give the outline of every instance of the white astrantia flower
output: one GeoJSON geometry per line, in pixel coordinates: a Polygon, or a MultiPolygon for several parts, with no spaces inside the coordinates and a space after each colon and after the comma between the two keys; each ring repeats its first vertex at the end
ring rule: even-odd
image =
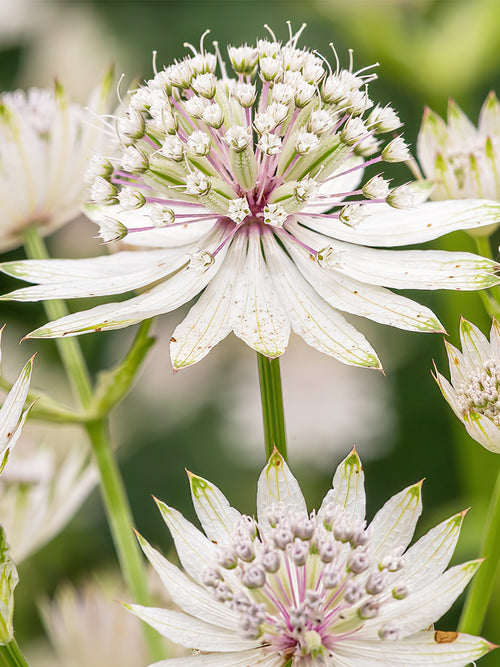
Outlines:
{"type": "Polygon", "coordinates": [[[131,94],[128,105],[110,127],[117,128],[117,153],[110,159],[114,171],[100,169],[93,186],[94,202],[86,212],[102,228],[101,237],[111,238],[109,219],[120,222],[129,231],[125,241],[135,248],[95,259],[4,263],[3,271],[38,285],[15,291],[3,298],[25,300],[103,296],[141,290],[139,295],[64,317],[32,332],[31,337],[54,337],[121,328],[175,309],[202,293],[184,321],[173,331],[170,356],[176,370],[197,362],[232,331],[261,354],[273,359],[284,353],[292,330],[310,345],[348,364],[381,369],[380,361],[368,341],[340,313],[347,312],[411,331],[438,332],[444,329],[431,310],[386,288],[475,290],[497,284],[497,263],[466,253],[388,249],[423,242],[458,229],[477,228],[500,220],[500,204],[481,200],[425,203],[409,187],[392,195],[384,179],[372,182],[365,194],[361,181],[365,166],[408,159],[408,147],[400,136],[387,143],[375,137],[401,124],[390,107],[373,107],[366,90],[375,76],[370,69],[332,69],[323,58],[297,45],[301,30],[283,44],[274,38],[258,40],[255,47],[228,47],[232,75],[216,46],[216,56],[205,49],[202,38],[199,51],[165,68],[131,94]],[[135,189],[140,207],[121,204],[135,189]],[[163,209],[173,216],[162,228],[163,209]],[[336,263],[320,261],[326,255],[340,258],[336,263]],[[414,208],[399,211],[397,207],[416,203],[414,208]]]}
{"type": "MultiPolygon", "coordinates": [[[[22,428],[30,408],[24,411],[24,406],[28,395],[33,363],[33,357],[26,364],[4,400],[0,412],[0,473],[3,471],[11,453],[21,434],[22,428]]],[[[3,329],[3,326],[0,330],[0,340],[3,329]]],[[[0,361],[1,359],[1,348],[0,350],[0,361]]]]}
{"type": "MultiPolygon", "coordinates": [[[[467,198],[483,198],[500,201],[500,183],[497,177],[500,169],[500,104],[495,94],[491,92],[486,99],[481,110],[477,127],[472,123],[454,101],[449,101],[447,122],[429,108],[425,110],[417,143],[418,158],[425,176],[437,184],[430,198],[437,200],[467,198]]],[[[474,233],[491,233],[491,229],[487,230],[482,228],[474,233]]]]}
{"type": "Polygon", "coordinates": [[[437,371],[435,377],[444,396],[456,415],[462,422],[470,436],[490,451],[500,454],[500,325],[494,318],[490,334],[490,340],[473,324],[462,318],[460,328],[461,352],[445,340],[449,363],[451,383],[437,371]]]}
{"type": "Polygon", "coordinates": [[[158,506],[172,534],[185,574],[140,537],[141,546],[180,611],[126,604],[130,610],[170,640],[197,651],[193,656],[156,663],[156,667],[211,665],[219,667],[247,667],[254,664],[269,667],[363,667],[367,665],[445,665],[463,667],[495,647],[480,637],[436,630],[431,626],[447,611],[478,568],[479,560],[446,569],[456,544],[465,512],[460,513],[436,526],[408,549],[421,509],[421,482],[393,496],[366,526],[364,475],[355,449],[337,468],[332,485],[318,511],[309,512],[298,484],[281,456],[275,451],[259,478],[257,493],[257,520],[234,510],[219,489],[204,479],[189,473],[193,502],[206,536],[178,512],[158,501],[158,506]]]}
{"type": "Polygon", "coordinates": [[[39,432],[33,437],[26,431],[10,457],[0,478],[0,523],[6,531],[12,555],[17,564],[39,549],[59,533],[73,516],[97,483],[98,473],[90,458],[88,448],[74,427],[60,430],[60,425],[56,431],[39,432]]]}
{"type": "MultiPolygon", "coordinates": [[[[96,116],[106,111],[112,76],[110,71],[92,94],[86,109],[69,101],[61,85],[57,81],[52,89],[42,89],[32,88],[26,92],[21,90],[0,93],[0,250],[4,251],[22,244],[22,234],[27,227],[35,225],[42,234],[50,233],[77,216],[84,201],[87,187],[84,178],[90,156],[102,147],[104,136],[102,123],[96,116]]],[[[105,175],[106,171],[101,163],[98,173],[105,175]]]]}

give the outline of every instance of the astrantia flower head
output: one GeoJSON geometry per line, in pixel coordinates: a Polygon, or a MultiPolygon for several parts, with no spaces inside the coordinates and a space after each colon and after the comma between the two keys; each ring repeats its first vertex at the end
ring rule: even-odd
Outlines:
{"type": "Polygon", "coordinates": [[[462,319],[460,327],[461,352],[445,340],[448,355],[451,379],[451,383],[436,370],[436,379],[444,396],[457,416],[461,420],[470,436],[490,451],[500,454],[500,326],[497,321],[493,320],[489,341],[475,325],[462,319]]]}
{"type": "Polygon", "coordinates": [[[465,511],[438,525],[408,549],[421,509],[421,483],[411,486],[390,499],[366,526],[363,470],[355,450],[339,465],[332,486],[318,511],[309,513],[297,482],[279,454],[275,451],[260,476],[257,493],[257,519],[238,513],[214,484],[189,473],[193,502],[206,537],[175,510],[158,501],[159,508],[173,536],[178,555],[187,575],[174,566],[140,537],[141,546],[180,611],[127,605],[130,610],[175,643],[203,652],[189,657],[157,663],[157,667],[212,665],[219,667],[247,667],[254,664],[269,667],[359,667],[367,665],[423,665],[438,664],[463,667],[494,647],[482,638],[429,629],[448,609],[480,565],[476,560],[445,570],[454,550],[465,511]]]}
{"type": "Polygon", "coordinates": [[[397,131],[401,122],[390,106],[372,106],[367,87],[375,77],[371,67],[342,69],[335,53],[335,70],[317,53],[298,47],[300,31],[283,44],[274,37],[258,40],[254,46],[228,47],[230,69],[215,44],[215,54],[207,51],[202,38],[199,50],[165,68],[131,94],[128,104],[110,126],[115,134],[116,153],[96,171],[88,215],[101,226],[100,236],[107,241],[120,238],[136,248],[99,259],[8,264],[2,269],[39,286],[17,291],[7,297],[25,300],[111,295],[141,289],[141,295],[65,317],[32,333],[37,337],[56,337],[123,327],[174,309],[203,293],[171,337],[171,358],[176,370],[199,361],[231,331],[260,353],[274,359],[286,351],[291,329],[304,338],[308,344],[348,364],[381,368],[376,353],[364,337],[338,312],[345,311],[408,330],[434,332],[443,328],[432,311],[385,288],[476,289],[498,283],[495,262],[464,253],[379,250],[368,246],[401,246],[431,239],[456,229],[478,227],[500,218],[500,205],[482,201],[421,203],[425,183],[392,190],[382,175],[361,185],[364,166],[409,159],[408,147],[401,136],[385,138],[384,133],[397,131]]]}
{"type": "Polygon", "coordinates": [[[95,114],[105,113],[112,76],[109,72],[93,93],[86,109],[69,101],[61,85],[56,82],[53,89],[31,89],[26,92],[19,90],[0,94],[0,249],[5,250],[21,244],[23,231],[34,224],[43,235],[51,232],[78,215],[85,196],[86,186],[84,179],[89,157],[102,146],[103,134],[95,114]]]}
{"type": "Polygon", "coordinates": [[[476,128],[453,100],[449,102],[447,124],[440,116],[429,109],[425,111],[417,143],[418,157],[425,176],[435,182],[436,186],[431,196],[432,200],[479,197],[499,201],[500,197],[500,187],[497,175],[500,168],[500,104],[492,91],[485,100],[480,113],[478,126],[476,128]]]}

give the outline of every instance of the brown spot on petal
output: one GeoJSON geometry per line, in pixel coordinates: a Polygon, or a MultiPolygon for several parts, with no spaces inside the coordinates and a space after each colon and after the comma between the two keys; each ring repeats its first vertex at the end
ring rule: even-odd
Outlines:
{"type": "Polygon", "coordinates": [[[173,337],[171,337],[170,342],[173,343],[177,342],[175,338],[173,337]]]}
{"type": "Polygon", "coordinates": [[[434,634],[434,638],[435,642],[440,644],[443,643],[451,643],[457,640],[459,636],[459,632],[454,632],[436,631],[434,634]]]}

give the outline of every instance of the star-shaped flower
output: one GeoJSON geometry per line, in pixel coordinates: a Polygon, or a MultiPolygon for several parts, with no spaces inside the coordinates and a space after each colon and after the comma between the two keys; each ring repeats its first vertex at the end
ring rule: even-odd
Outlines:
{"type": "Polygon", "coordinates": [[[458,229],[478,228],[500,220],[500,204],[481,200],[423,203],[429,193],[429,184],[418,182],[391,190],[387,180],[378,175],[361,185],[364,167],[409,159],[408,147],[400,136],[386,142],[377,138],[400,127],[398,116],[390,107],[374,106],[368,95],[368,83],[376,77],[369,68],[358,70],[325,67],[325,59],[297,45],[300,31],[283,44],[276,39],[258,40],[255,46],[227,47],[233,73],[230,77],[220,52],[208,53],[201,39],[200,50],[164,69],[131,94],[128,104],[115,120],[117,150],[114,156],[93,161],[92,203],[86,213],[100,225],[104,241],[120,240],[135,247],[106,257],[85,260],[17,262],[3,265],[3,271],[38,285],[15,291],[5,298],[27,300],[105,296],[139,290],[141,294],[65,317],[33,331],[32,337],[57,337],[125,327],[156,315],[169,312],[201,295],[171,337],[171,357],[175,370],[196,363],[232,331],[259,353],[274,359],[286,350],[291,330],[319,350],[349,364],[381,369],[379,358],[364,336],[340,314],[346,312],[411,331],[438,332],[444,329],[431,310],[386,288],[476,290],[496,284],[498,264],[468,253],[388,249],[426,241],[458,229]]]}
{"type": "Polygon", "coordinates": [[[494,646],[478,637],[432,629],[432,624],[446,612],[478,568],[478,560],[446,569],[454,550],[465,513],[460,513],[436,526],[408,549],[421,509],[421,483],[415,484],[392,497],[366,526],[364,477],[360,461],[354,450],[338,467],[330,489],[318,511],[309,512],[298,484],[281,456],[275,452],[260,475],[257,492],[257,519],[238,513],[215,485],[198,476],[189,474],[194,506],[205,535],[175,510],[158,501],[158,506],[172,534],[185,574],[140,537],[142,548],[180,611],[126,604],[130,610],[170,640],[198,651],[190,657],[161,661],[156,667],[193,667],[210,664],[219,667],[246,667],[260,665],[267,667],[364,667],[368,665],[445,665],[463,667],[486,653],[494,646]]]}

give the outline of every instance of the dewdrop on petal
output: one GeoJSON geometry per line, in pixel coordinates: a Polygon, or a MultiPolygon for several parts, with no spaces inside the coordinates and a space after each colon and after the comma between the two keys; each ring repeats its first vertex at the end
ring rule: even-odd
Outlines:
{"type": "MultiPolygon", "coordinates": [[[[204,34],[199,45],[136,88],[114,118],[105,120],[115,137],[111,174],[106,164],[94,176],[93,191],[100,204],[87,206],[87,215],[99,225],[107,218],[120,221],[129,231],[126,252],[135,244],[139,252],[124,255],[118,250],[96,264],[95,260],[64,261],[65,286],[50,273],[62,270],[55,259],[41,274],[37,264],[18,262],[4,264],[1,269],[34,284],[3,298],[41,299],[98,297],[125,294],[126,298],[67,316],[34,331],[32,337],[56,337],[124,327],[173,310],[198,298],[172,335],[170,350],[173,367],[179,369],[198,362],[231,332],[268,359],[284,354],[292,332],[302,336],[308,344],[349,365],[380,369],[380,361],[367,339],[343,317],[343,311],[411,331],[440,332],[444,328],[431,310],[400,294],[400,290],[477,289],[499,284],[497,263],[468,253],[437,251],[401,252],[400,247],[417,245],[458,229],[479,229],[499,220],[500,204],[478,201],[422,203],[408,210],[399,210],[385,202],[388,186],[384,176],[363,183],[364,168],[409,158],[408,148],[401,137],[389,141],[382,134],[398,122],[389,107],[373,107],[367,88],[376,77],[371,67],[354,68],[352,53],[344,70],[335,54],[332,68],[314,52],[299,45],[302,28],[282,42],[271,35],[252,44],[209,51],[204,34]],[[328,247],[343,250],[342,261],[334,271],[324,268],[316,256],[328,247]],[[144,122],[144,134],[123,144],[117,126],[132,135],[144,122]]],[[[396,192],[393,203],[401,204],[404,193],[396,192]]]]}

